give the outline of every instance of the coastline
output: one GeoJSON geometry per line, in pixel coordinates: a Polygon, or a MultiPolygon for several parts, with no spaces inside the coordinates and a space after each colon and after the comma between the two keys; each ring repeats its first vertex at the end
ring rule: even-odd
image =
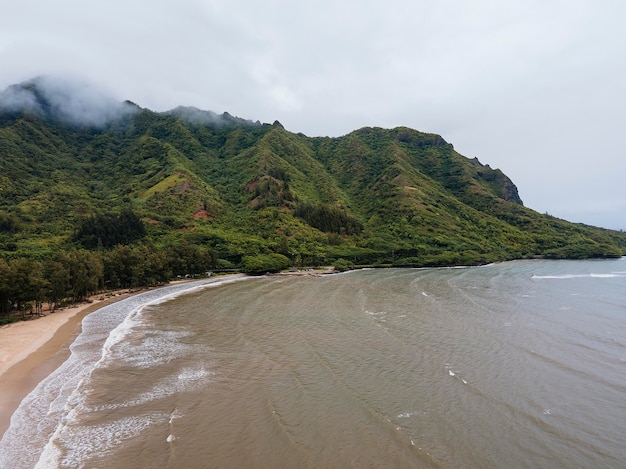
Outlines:
{"type": "Polygon", "coordinates": [[[70,354],[69,347],[81,331],[81,322],[84,317],[102,307],[128,297],[134,293],[126,291],[118,291],[110,293],[91,296],[86,302],[48,314],[41,318],[13,323],[0,327],[0,439],[4,435],[10,424],[11,417],[24,398],[45,378],[66,360],[70,354]]]}
{"type": "MultiPolygon", "coordinates": [[[[69,348],[81,331],[82,320],[89,314],[103,307],[149,289],[137,290],[119,290],[91,296],[84,302],[71,307],[62,309],[39,318],[13,323],[0,327],[0,440],[9,427],[12,415],[27,395],[43,380],[61,365],[70,355],[69,348]]],[[[300,271],[282,272],[281,275],[300,276],[316,276],[334,273],[332,268],[322,268],[320,269],[307,269],[300,271]]],[[[179,280],[167,284],[187,283],[194,280],[179,280]]]]}

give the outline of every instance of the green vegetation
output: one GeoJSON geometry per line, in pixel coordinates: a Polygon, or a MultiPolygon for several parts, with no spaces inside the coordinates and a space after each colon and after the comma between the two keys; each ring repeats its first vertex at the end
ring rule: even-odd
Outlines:
{"type": "Polygon", "coordinates": [[[252,256],[244,256],[242,260],[242,271],[249,274],[256,274],[275,273],[288,268],[291,264],[290,260],[284,255],[276,253],[269,254],[263,254],[252,256]]]}
{"type": "Polygon", "coordinates": [[[23,319],[27,313],[40,313],[44,302],[49,303],[53,309],[63,305],[82,301],[92,294],[105,290],[123,288],[134,288],[146,286],[154,286],[166,283],[173,278],[203,275],[217,266],[217,259],[213,251],[208,248],[184,243],[157,251],[147,244],[119,245],[109,250],[91,251],[76,249],[59,253],[43,260],[21,257],[6,260],[0,258],[0,323],[19,318],[23,319]],[[18,317],[8,314],[15,311],[19,313],[18,317]]]}
{"type": "Polygon", "coordinates": [[[349,215],[346,211],[336,207],[319,204],[316,205],[302,204],[296,207],[294,211],[294,215],[301,218],[315,228],[323,232],[333,233],[338,234],[355,235],[359,234],[363,228],[362,224],[355,218],[349,215]]]}
{"type": "Polygon", "coordinates": [[[100,247],[107,248],[112,248],[118,245],[125,245],[141,239],[145,236],[145,227],[139,217],[131,209],[123,209],[120,214],[116,214],[108,213],[89,216],[81,220],[77,231],[73,239],[86,248],[93,249],[100,247]]]}
{"type": "Polygon", "coordinates": [[[176,276],[196,275],[215,269],[237,269],[254,274],[277,271],[292,266],[335,265],[339,271],[362,265],[387,266],[428,266],[469,265],[531,257],[566,258],[614,257],[626,254],[626,234],[568,222],[524,208],[513,183],[501,171],[460,155],[439,136],[404,128],[389,129],[365,128],[337,138],[312,138],[286,131],[279,123],[269,125],[182,108],[164,114],[138,109],[102,128],[73,126],[48,115],[0,114],[0,311],[37,309],[43,301],[60,304],[106,288],[161,284],[176,276]]]}

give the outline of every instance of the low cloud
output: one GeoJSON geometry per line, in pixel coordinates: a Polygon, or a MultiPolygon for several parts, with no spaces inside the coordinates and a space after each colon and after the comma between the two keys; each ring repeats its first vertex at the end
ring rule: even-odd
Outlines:
{"type": "Polygon", "coordinates": [[[170,114],[178,117],[190,124],[195,126],[208,125],[220,127],[226,125],[231,125],[235,124],[244,125],[260,125],[259,121],[253,122],[253,121],[235,117],[226,112],[220,115],[214,112],[210,111],[201,110],[195,107],[185,106],[179,106],[165,113],[166,114],[170,114]]]}
{"type": "Polygon", "coordinates": [[[9,113],[19,113],[24,112],[31,113],[44,117],[52,117],[77,126],[94,127],[101,127],[138,111],[138,107],[126,102],[120,102],[113,98],[104,91],[89,83],[75,79],[47,76],[42,76],[22,83],[10,86],[0,94],[0,110],[9,113]]]}

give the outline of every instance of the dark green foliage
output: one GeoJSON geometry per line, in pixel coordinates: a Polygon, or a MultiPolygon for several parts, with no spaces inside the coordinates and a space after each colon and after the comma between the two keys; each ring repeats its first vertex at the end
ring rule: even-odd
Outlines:
{"type": "Polygon", "coordinates": [[[167,258],[171,271],[174,276],[180,277],[188,275],[197,275],[205,273],[216,267],[217,257],[215,251],[194,244],[184,243],[173,245],[167,250],[168,254],[167,258]]]}
{"type": "Polygon", "coordinates": [[[16,311],[23,315],[27,312],[37,312],[41,309],[43,302],[47,302],[54,308],[65,303],[82,301],[88,296],[104,289],[152,286],[166,283],[175,277],[191,277],[205,274],[218,266],[218,261],[215,253],[211,248],[185,243],[158,249],[146,244],[118,245],[111,250],[103,252],[72,249],[67,252],[59,252],[54,256],[42,261],[23,257],[7,260],[0,258],[0,324],[9,313],[16,311]]]}
{"type": "Polygon", "coordinates": [[[145,236],[145,228],[139,217],[131,209],[123,209],[119,214],[113,213],[98,214],[87,217],[81,221],[73,239],[84,247],[90,249],[95,249],[99,247],[109,248],[119,245],[125,245],[141,239],[145,236]]]}
{"type": "Polygon", "coordinates": [[[0,259],[0,313],[6,314],[12,311],[24,312],[39,312],[44,301],[57,305],[66,300],[75,302],[81,300],[103,288],[103,265],[102,258],[98,253],[86,251],[73,250],[67,253],[60,253],[55,257],[42,262],[37,260],[26,258],[18,258],[7,261],[0,259]]]}
{"type": "Polygon", "coordinates": [[[332,263],[334,270],[341,272],[353,269],[354,267],[354,263],[349,260],[341,258],[342,259],[338,259],[332,263]]]}
{"type": "Polygon", "coordinates": [[[311,204],[300,204],[295,208],[294,215],[301,218],[312,226],[323,232],[350,235],[357,235],[362,231],[363,227],[361,223],[355,218],[348,215],[346,211],[337,207],[330,206],[323,204],[309,205],[311,204]]]}
{"type": "Polygon", "coordinates": [[[276,253],[270,254],[261,254],[253,256],[244,256],[242,260],[242,271],[246,273],[254,275],[278,272],[287,268],[291,265],[290,260],[284,255],[276,253]]]}
{"type": "Polygon", "coordinates": [[[294,199],[293,195],[289,189],[287,182],[278,180],[272,177],[265,177],[254,181],[249,185],[250,191],[254,197],[251,206],[257,209],[262,209],[268,207],[279,207],[287,204],[293,201],[294,199]]]}
{"type": "Polygon", "coordinates": [[[364,128],[338,138],[312,138],[286,131],[279,123],[268,125],[181,107],[167,114],[141,109],[103,127],[83,127],[27,113],[0,114],[0,310],[37,308],[41,300],[59,304],[104,288],[156,285],[172,278],[198,275],[222,265],[260,274],[289,266],[334,265],[341,269],[359,265],[431,266],[481,263],[538,256],[565,258],[611,257],[626,254],[626,234],[559,220],[524,207],[514,184],[503,172],[458,154],[442,137],[402,127],[394,129],[364,128]]]}
{"type": "Polygon", "coordinates": [[[0,233],[13,233],[19,230],[19,221],[14,214],[2,212],[0,210],[0,233]]]}

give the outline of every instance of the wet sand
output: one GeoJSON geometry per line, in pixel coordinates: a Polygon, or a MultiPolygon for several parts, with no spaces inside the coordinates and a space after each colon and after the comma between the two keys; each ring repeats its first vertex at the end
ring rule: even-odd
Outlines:
{"type": "Polygon", "coordinates": [[[47,376],[69,357],[69,347],[81,330],[81,321],[85,316],[101,307],[129,296],[131,293],[118,292],[113,294],[94,296],[84,303],[48,314],[41,318],[13,323],[0,328],[0,438],[9,426],[11,417],[23,399],[47,376]]]}
{"type": "MultiPolygon", "coordinates": [[[[133,294],[127,290],[92,296],[87,302],[47,314],[40,318],[18,322],[0,327],[0,439],[10,424],[11,416],[25,397],[45,378],[66,360],[70,353],[69,347],[81,331],[81,322],[85,316],[101,307],[128,297],[133,294]]],[[[318,275],[332,273],[333,268],[307,269],[282,273],[288,275],[318,275]]],[[[188,282],[188,279],[168,284],[188,282]]]]}

